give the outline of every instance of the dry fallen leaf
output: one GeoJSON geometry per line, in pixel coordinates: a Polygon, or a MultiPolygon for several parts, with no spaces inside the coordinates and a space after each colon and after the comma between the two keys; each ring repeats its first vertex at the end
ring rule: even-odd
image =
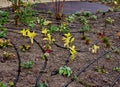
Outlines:
{"type": "Polygon", "coordinates": [[[120,32],[118,32],[117,35],[120,39],[120,32]]]}

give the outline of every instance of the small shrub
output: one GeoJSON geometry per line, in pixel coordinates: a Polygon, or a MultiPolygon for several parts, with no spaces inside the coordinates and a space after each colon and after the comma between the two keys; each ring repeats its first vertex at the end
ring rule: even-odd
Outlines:
{"type": "Polygon", "coordinates": [[[0,25],[1,25],[5,24],[8,20],[9,16],[9,13],[5,11],[1,11],[0,9],[0,25]]]}
{"type": "Polygon", "coordinates": [[[7,29],[2,27],[2,25],[0,25],[0,38],[2,38],[6,36],[7,30],[7,29]]]}
{"type": "Polygon", "coordinates": [[[80,23],[82,23],[84,25],[88,24],[88,21],[85,16],[80,16],[79,20],[80,18],[80,23]]]}
{"type": "Polygon", "coordinates": [[[97,16],[96,15],[92,15],[90,18],[90,19],[95,20],[97,20],[97,16]]]}
{"type": "Polygon", "coordinates": [[[105,23],[110,24],[112,24],[114,21],[115,20],[109,17],[105,20],[105,23]]]}
{"type": "Polygon", "coordinates": [[[23,67],[25,69],[31,69],[33,66],[34,62],[32,61],[27,61],[29,62],[25,62],[21,63],[21,67],[23,67]]]}
{"type": "Polygon", "coordinates": [[[26,44],[24,45],[19,46],[19,48],[20,48],[22,52],[24,52],[30,49],[31,48],[30,45],[26,44]]]}
{"type": "Polygon", "coordinates": [[[76,16],[73,14],[69,16],[67,17],[69,18],[66,18],[67,21],[71,23],[72,22],[75,20],[76,16]]]}
{"type": "Polygon", "coordinates": [[[59,70],[59,74],[62,75],[69,77],[71,77],[69,76],[73,73],[72,72],[70,68],[71,67],[64,66],[62,67],[60,67],[59,70]]]}
{"type": "Polygon", "coordinates": [[[88,17],[93,14],[89,11],[84,11],[83,14],[84,16],[88,17]]]}

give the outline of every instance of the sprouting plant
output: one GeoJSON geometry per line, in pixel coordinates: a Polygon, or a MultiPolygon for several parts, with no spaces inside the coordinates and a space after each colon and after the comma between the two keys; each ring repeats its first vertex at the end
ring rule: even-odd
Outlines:
{"type": "Polygon", "coordinates": [[[116,12],[120,11],[120,6],[119,5],[115,7],[114,10],[116,12]]]}
{"type": "Polygon", "coordinates": [[[82,23],[84,25],[88,24],[88,21],[85,16],[80,16],[80,23],[82,23]]]}
{"type": "Polygon", "coordinates": [[[0,25],[0,38],[2,38],[6,36],[7,30],[7,29],[2,27],[2,25],[0,25]]]}
{"type": "Polygon", "coordinates": [[[5,83],[1,82],[0,83],[0,87],[7,87],[7,85],[5,83]]]}
{"type": "Polygon", "coordinates": [[[2,39],[0,39],[0,47],[3,48],[11,47],[12,45],[12,44],[10,40],[11,39],[6,40],[2,39]]]}
{"type": "Polygon", "coordinates": [[[109,60],[110,60],[111,56],[108,54],[106,54],[106,59],[109,60]]]}
{"type": "Polygon", "coordinates": [[[45,38],[42,39],[48,41],[49,45],[50,44],[54,42],[56,40],[52,38],[51,34],[48,33],[45,38]]]}
{"type": "Polygon", "coordinates": [[[8,83],[10,87],[13,87],[14,86],[14,82],[10,81],[8,82],[10,83],[8,83]]]}
{"type": "Polygon", "coordinates": [[[4,51],[3,54],[3,58],[8,59],[14,59],[15,58],[15,54],[13,53],[4,51]]]}
{"type": "Polygon", "coordinates": [[[114,71],[119,72],[120,71],[120,67],[117,67],[117,66],[113,68],[114,71]]]}
{"type": "Polygon", "coordinates": [[[108,12],[113,12],[115,10],[112,8],[108,8],[108,12]]]}
{"type": "Polygon", "coordinates": [[[22,29],[24,30],[20,30],[20,32],[18,33],[20,33],[24,36],[29,37],[32,44],[33,44],[33,39],[35,38],[36,34],[34,31],[32,32],[31,33],[29,29],[22,29]]]}
{"type": "Polygon", "coordinates": [[[73,22],[75,20],[76,16],[77,15],[73,14],[69,16],[67,16],[69,17],[65,19],[69,22],[73,22]]]}
{"type": "Polygon", "coordinates": [[[108,24],[112,24],[114,21],[115,20],[110,17],[109,17],[104,21],[108,24]]]}
{"type": "Polygon", "coordinates": [[[20,50],[24,52],[30,49],[31,48],[29,44],[27,44],[23,45],[19,46],[19,48],[22,49],[20,50]]]}
{"type": "Polygon", "coordinates": [[[59,26],[59,31],[63,33],[68,33],[69,31],[69,30],[66,23],[61,23],[60,28],[59,26]]]}
{"type": "Polygon", "coordinates": [[[97,9],[96,13],[102,13],[103,11],[101,9],[97,9]]]}
{"type": "Polygon", "coordinates": [[[50,44],[45,44],[45,46],[43,48],[45,52],[45,53],[49,53],[52,52],[50,44]]]}
{"type": "Polygon", "coordinates": [[[76,16],[80,16],[81,13],[82,12],[79,11],[75,12],[75,14],[76,16]]]}
{"type": "Polygon", "coordinates": [[[69,68],[71,67],[63,66],[59,68],[59,74],[62,75],[69,77],[70,77],[71,73],[72,75],[72,70],[69,68]]]}
{"type": "Polygon", "coordinates": [[[117,47],[115,50],[114,48],[114,53],[119,54],[120,52],[120,51],[117,47]]]}
{"type": "Polygon", "coordinates": [[[88,17],[93,14],[89,11],[83,11],[83,15],[87,17],[88,17]]]}
{"type": "Polygon", "coordinates": [[[37,23],[41,25],[42,26],[46,26],[52,23],[52,21],[47,20],[43,18],[38,18],[37,16],[37,23]]]}
{"type": "Polygon", "coordinates": [[[107,73],[105,69],[102,67],[97,67],[96,70],[99,74],[107,73]]]}
{"type": "Polygon", "coordinates": [[[68,33],[63,35],[65,36],[62,38],[62,39],[64,43],[64,47],[70,47],[70,45],[74,40],[74,38],[70,35],[72,34],[68,33]]]}
{"type": "Polygon", "coordinates": [[[97,53],[97,52],[100,47],[94,44],[91,49],[90,47],[89,50],[92,51],[92,53],[97,53]]]}
{"type": "Polygon", "coordinates": [[[48,31],[50,34],[55,32],[59,31],[59,28],[57,26],[53,25],[51,25],[48,30],[48,31]]]}
{"type": "Polygon", "coordinates": [[[106,47],[110,47],[111,45],[111,44],[108,37],[104,36],[102,39],[102,42],[105,43],[106,47]]]}
{"type": "Polygon", "coordinates": [[[109,42],[109,38],[105,36],[105,37],[102,38],[102,42],[104,43],[108,43],[109,42]]]}
{"type": "Polygon", "coordinates": [[[87,24],[86,24],[78,30],[80,31],[78,32],[82,33],[82,39],[85,40],[86,39],[85,36],[86,38],[85,33],[86,32],[90,31],[90,26],[87,24]]]}
{"type": "Polygon", "coordinates": [[[76,56],[77,52],[74,45],[71,47],[69,47],[71,55],[71,59],[74,60],[76,56]]]}
{"type": "Polygon", "coordinates": [[[37,87],[48,87],[48,86],[47,82],[43,82],[45,83],[38,83],[37,87]]]}
{"type": "Polygon", "coordinates": [[[40,59],[45,60],[46,55],[43,55],[39,57],[42,58],[40,59]]]}
{"type": "Polygon", "coordinates": [[[31,69],[33,66],[34,62],[32,61],[27,61],[29,62],[25,62],[21,63],[21,67],[23,67],[25,69],[31,69]]]}
{"type": "Polygon", "coordinates": [[[2,56],[1,61],[3,63],[7,61],[5,60],[14,59],[15,58],[15,54],[13,53],[4,51],[3,54],[3,58],[2,56]]]}
{"type": "Polygon", "coordinates": [[[99,0],[103,3],[113,3],[117,1],[118,0],[99,0]]]}
{"type": "Polygon", "coordinates": [[[111,45],[111,43],[109,42],[104,44],[107,45],[105,46],[109,48],[111,45]]]}
{"type": "Polygon", "coordinates": [[[9,16],[9,13],[6,11],[1,11],[0,9],[0,25],[1,25],[5,24],[8,20],[9,16]]]}
{"type": "Polygon", "coordinates": [[[91,17],[90,15],[90,19],[95,20],[97,20],[97,16],[96,15],[92,15],[91,17]]]}
{"type": "Polygon", "coordinates": [[[16,16],[15,14],[15,19],[16,23],[14,23],[18,25],[18,22],[22,23],[28,26],[33,28],[35,25],[35,21],[34,12],[32,8],[32,4],[31,6],[29,2],[28,5],[26,7],[22,7],[18,8],[15,12],[16,16]]]}

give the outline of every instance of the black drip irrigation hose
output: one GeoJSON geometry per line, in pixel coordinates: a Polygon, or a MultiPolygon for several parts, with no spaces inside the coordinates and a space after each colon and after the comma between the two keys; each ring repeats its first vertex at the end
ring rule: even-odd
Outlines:
{"type": "Polygon", "coordinates": [[[110,87],[114,87],[116,82],[120,80],[120,74],[112,81],[112,85],[111,83],[110,87]]]}
{"type": "MultiPolygon", "coordinates": [[[[66,47],[60,46],[60,45],[54,42],[54,46],[55,44],[56,46],[64,49],[69,49],[66,47]]],[[[75,50],[78,52],[87,52],[89,51],[81,50],[75,50]]]]}
{"type": "MultiPolygon", "coordinates": [[[[43,65],[36,80],[35,85],[34,87],[38,87],[38,84],[42,76],[42,74],[43,74],[45,69],[46,69],[48,59],[45,55],[45,60],[43,65]]],[[[37,45],[38,43],[38,45],[42,51],[44,54],[45,52],[41,45],[40,46],[40,42],[39,44],[34,38],[34,41],[37,45]]]]}
{"type": "Polygon", "coordinates": [[[14,48],[16,51],[18,58],[18,62],[19,60],[18,65],[18,73],[15,80],[14,81],[14,86],[11,87],[15,87],[17,82],[18,82],[19,77],[21,72],[21,61],[20,56],[18,50],[15,45],[15,44],[12,43],[14,47],[14,48]]]}
{"type": "MultiPolygon", "coordinates": [[[[13,42],[11,42],[16,52],[18,60],[18,73],[13,83],[15,84],[10,87],[15,87],[19,79],[19,78],[21,71],[21,59],[17,48],[13,42]]],[[[9,38],[4,38],[7,39],[9,38]]]]}
{"type": "MultiPolygon", "coordinates": [[[[83,68],[76,74],[76,78],[77,77],[88,68],[94,63],[96,62],[104,56],[115,49],[116,48],[113,48],[110,50],[103,53],[105,54],[103,54],[89,63],[90,64],[86,65],[87,66],[83,68]]],[[[75,78],[71,78],[66,84],[61,87],[66,87],[75,80],[75,78]]],[[[116,47],[117,48],[120,47],[120,44],[116,47]]],[[[120,77],[119,76],[119,78],[120,78],[120,77]]],[[[118,78],[117,79],[118,81],[118,78]]],[[[112,87],[112,86],[111,85],[111,87],[112,87]]]]}
{"type": "Polygon", "coordinates": [[[54,42],[54,46],[55,44],[56,46],[64,49],[69,49],[66,47],[60,46],[60,45],[54,42]]]}

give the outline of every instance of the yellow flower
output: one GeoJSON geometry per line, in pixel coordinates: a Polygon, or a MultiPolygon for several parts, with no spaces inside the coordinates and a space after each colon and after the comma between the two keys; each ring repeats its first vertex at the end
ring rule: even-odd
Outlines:
{"type": "Polygon", "coordinates": [[[33,40],[36,35],[36,33],[34,31],[32,32],[31,33],[29,29],[22,29],[24,30],[20,30],[20,33],[24,36],[25,36],[29,37],[32,44],[33,44],[33,40]]]}
{"type": "Polygon", "coordinates": [[[47,34],[47,37],[42,39],[45,40],[49,41],[49,45],[50,44],[54,41],[55,41],[55,38],[54,40],[50,34],[47,34]]]}
{"type": "Polygon", "coordinates": [[[71,37],[71,34],[69,33],[63,35],[66,37],[71,37]]]}
{"type": "Polygon", "coordinates": [[[22,29],[24,30],[20,30],[20,31],[19,34],[20,32],[23,36],[27,36],[27,33],[31,31],[28,29],[22,29]]]}
{"type": "Polygon", "coordinates": [[[117,5],[119,3],[116,1],[114,1],[114,4],[117,5]]]}
{"type": "Polygon", "coordinates": [[[42,30],[42,34],[44,34],[46,36],[48,32],[48,30],[46,28],[42,30]]]}
{"type": "Polygon", "coordinates": [[[30,39],[30,40],[33,45],[33,40],[36,35],[37,34],[33,31],[34,32],[28,32],[27,35],[30,39]]]}
{"type": "Polygon", "coordinates": [[[74,40],[74,37],[73,39],[70,33],[67,34],[64,34],[64,37],[62,39],[64,43],[64,47],[69,47],[70,46],[70,42],[71,44],[74,40]]]}
{"type": "Polygon", "coordinates": [[[74,45],[71,47],[69,47],[71,55],[71,59],[74,60],[76,56],[77,52],[74,45]]]}
{"type": "Polygon", "coordinates": [[[93,47],[88,50],[92,50],[92,53],[97,53],[97,52],[99,48],[100,47],[94,44],[95,45],[91,46],[93,47]]]}
{"type": "Polygon", "coordinates": [[[24,28],[23,30],[20,30],[19,34],[20,33],[24,36],[26,36],[26,30],[24,28]]]}

